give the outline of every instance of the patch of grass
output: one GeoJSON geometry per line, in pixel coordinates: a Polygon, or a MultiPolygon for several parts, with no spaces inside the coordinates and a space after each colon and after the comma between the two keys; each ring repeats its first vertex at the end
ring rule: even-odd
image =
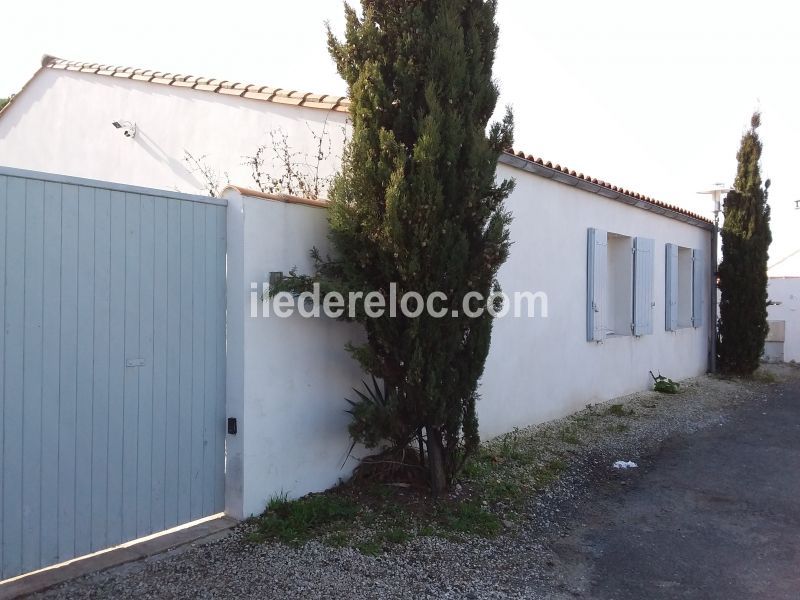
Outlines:
{"type": "Polygon", "coordinates": [[[522,489],[517,483],[503,479],[496,478],[488,480],[482,482],[482,488],[483,496],[490,502],[497,502],[506,500],[515,501],[519,499],[522,494],[522,489]]]}
{"type": "Polygon", "coordinates": [[[573,423],[579,428],[584,429],[590,428],[597,415],[592,409],[579,413],[572,418],[573,423]]]}
{"type": "Polygon", "coordinates": [[[492,457],[492,462],[509,463],[515,463],[519,465],[527,465],[533,462],[533,457],[530,451],[523,443],[522,434],[518,427],[513,430],[513,431],[499,438],[498,443],[491,448],[496,452],[492,457]]]}
{"type": "Polygon", "coordinates": [[[751,380],[761,383],[769,383],[767,384],[776,383],[779,381],[778,377],[773,373],[763,368],[758,368],[750,377],[751,380]]]}
{"type": "Polygon", "coordinates": [[[272,499],[263,515],[257,518],[253,542],[272,540],[299,545],[313,538],[333,548],[350,547],[368,556],[377,556],[421,536],[461,540],[467,535],[494,537],[503,530],[503,520],[514,514],[531,496],[557,479],[567,468],[568,451],[560,454],[546,449],[556,435],[568,443],[581,444],[582,424],[601,426],[602,413],[590,408],[574,422],[533,439],[527,432],[516,430],[480,448],[467,462],[457,495],[435,502],[415,488],[367,481],[344,484],[323,494],[313,494],[292,502],[284,495],[272,499]]]}
{"type": "Polygon", "coordinates": [[[618,417],[633,416],[635,413],[633,409],[626,409],[623,404],[613,404],[606,410],[606,414],[609,415],[618,417]]]}
{"type": "Polygon", "coordinates": [[[445,531],[467,534],[473,534],[488,537],[493,537],[500,531],[501,527],[500,519],[494,514],[486,510],[476,501],[472,501],[441,507],[439,521],[445,531]]]}
{"type": "Polygon", "coordinates": [[[341,548],[349,546],[351,542],[350,536],[344,532],[340,531],[339,532],[335,532],[326,537],[323,541],[326,545],[337,548],[341,548]]]}
{"type": "Polygon", "coordinates": [[[481,450],[480,453],[468,460],[464,467],[462,474],[469,479],[477,479],[485,476],[492,471],[492,461],[491,456],[481,450]]]}
{"type": "Polygon", "coordinates": [[[394,544],[402,544],[410,540],[413,535],[406,530],[399,527],[395,527],[385,531],[380,534],[380,540],[394,544]]]}
{"type": "Polygon", "coordinates": [[[383,553],[383,549],[380,543],[374,540],[368,540],[370,541],[363,542],[357,545],[356,548],[361,554],[369,556],[377,556],[383,553]]]}
{"type": "Polygon", "coordinates": [[[393,495],[393,491],[390,486],[383,484],[374,484],[369,487],[368,492],[372,495],[381,498],[388,498],[393,495]]]}
{"type": "Polygon", "coordinates": [[[288,500],[285,493],[270,500],[266,510],[258,520],[257,530],[252,536],[254,541],[261,541],[271,539],[293,544],[301,543],[318,534],[329,531],[332,526],[351,520],[360,512],[359,506],[346,498],[330,494],[316,494],[292,501],[288,500]]]}
{"type": "Polygon", "coordinates": [[[574,428],[566,428],[560,432],[560,438],[562,442],[574,445],[580,445],[581,441],[574,428]]]}
{"type": "Polygon", "coordinates": [[[612,425],[607,428],[607,431],[615,433],[620,433],[627,432],[630,428],[628,424],[622,423],[618,423],[612,425]]]}
{"type": "Polygon", "coordinates": [[[537,484],[540,488],[548,485],[555,481],[568,467],[567,463],[563,459],[555,458],[544,464],[539,466],[535,471],[534,478],[537,484]]]}

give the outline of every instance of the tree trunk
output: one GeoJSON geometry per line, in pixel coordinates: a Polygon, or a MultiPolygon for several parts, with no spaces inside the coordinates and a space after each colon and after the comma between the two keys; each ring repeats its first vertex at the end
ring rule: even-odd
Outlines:
{"type": "Polygon", "coordinates": [[[444,448],[442,443],[441,434],[438,428],[427,426],[428,469],[430,476],[430,482],[432,494],[436,499],[447,491],[448,487],[445,465],[444,448]]]}

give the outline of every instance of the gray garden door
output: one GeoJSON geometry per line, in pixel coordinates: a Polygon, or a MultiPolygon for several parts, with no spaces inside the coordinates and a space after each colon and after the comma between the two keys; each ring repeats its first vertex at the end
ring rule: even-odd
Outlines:
{"type": "Polygon", "coordinates": [[[109,547],[224,510],[225,300],[225,201],[16,170],[0,167],[0,465],[0,580],[109,547]]]}

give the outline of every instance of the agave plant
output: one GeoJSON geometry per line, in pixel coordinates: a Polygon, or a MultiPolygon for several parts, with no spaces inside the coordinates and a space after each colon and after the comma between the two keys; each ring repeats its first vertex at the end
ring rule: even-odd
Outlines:
{"type": "Polygon", "coordinates": [[[361,443],[366,447],[372,449],[387,443],[397,447],[405,447],[413,437],[406,429],[397,413],[398,404],[397,399],[397,390],[390,387],[385,382],[379,383],[376,378],[372,376],[370,385],[363,380],[364,391],[354,388],[357,399],[345,399],[351,407],[346,412],[353,416],[349,428],[349,432],[354,444],[361,443]]]}
{"type": "Polygon", "coordinates": [[[651,370],[650,374],[654,381],[654,391],[665,393],[674,394],[679,392],[680,384],[668,378],[661,375],[655,376],[651,370]]]}

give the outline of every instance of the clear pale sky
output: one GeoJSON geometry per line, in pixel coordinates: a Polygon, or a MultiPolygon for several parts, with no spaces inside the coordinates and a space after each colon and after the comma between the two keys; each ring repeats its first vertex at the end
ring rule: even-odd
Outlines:
{"type": "MultiPolygon", "coordinates": [[[[696,0],[659,3],[626,0],[592,1],[566,0],[500,0],[498,18],[501,34],[495,73],[502,90],[501,105],[512,104],[516,118],[516,146],[524,151],[642,193],[711,216],[711,200],[695,193],[717,182],[733,183],[737,145],[754,109],[763,111],[763,175],[772,179],[773,242],[770,265],[800,248],[800,210],[794,210],[794,200],[800,200],[800,7],[786,0],[738,1],[696,0]]],[[[188,2],[140,0],[136,3],[87,0],[5,2],[0,12],[0,97],[17,91],[38,67],[42,53],[75,60],[141,67],[326,93],[345,93],[345,88],[325,50],[324,22],[329,19],[338,32],[343,26],[342,3],[332,0],[188,2]]],[[[800,253],[774,270],[775,275],[800,275],[800,253]]]]}

